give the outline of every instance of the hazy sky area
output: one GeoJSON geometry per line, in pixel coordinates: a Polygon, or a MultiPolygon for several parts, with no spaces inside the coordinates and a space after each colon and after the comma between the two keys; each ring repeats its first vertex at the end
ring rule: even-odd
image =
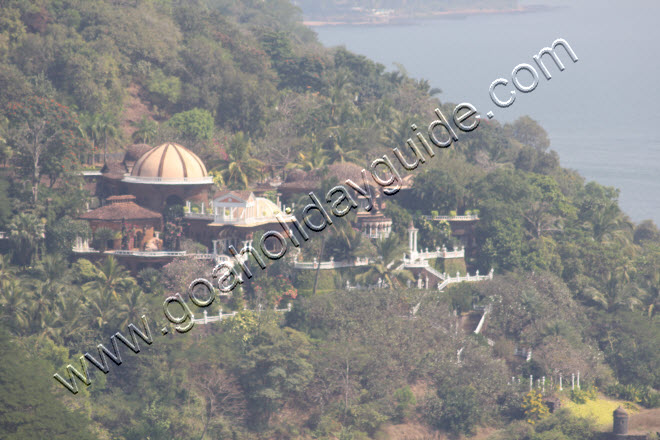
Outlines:
{"type": "MultiPolygon", "coordinates": [[[[393,62],[401,62],[411,76],[428,79],[434,87],[442,88],[442,101],[473,103],[483,116],[492,110],[497,120],[505,122],[526,114],[539,121],[549,133],[552,143],[551,148],[559,152],[563,166],[576,169],[586,178],[621,188],[620,205],[636,222],[650,217],[660,224],[660,109],[657,102],[660,97],[660,61],[658,57],[660,41],[660,2],[635,0],[625,2],[595,1],[528,1],[520,4],[543,4],[561,7],[547,12],[522,14],[484,15],[423,21],[411,25],[383,26],[348,26],[315,28],[325,45],[345,44],[348,48],[383,63],[390,70],[394,69],[393,62]],[[514,105],[504,109],[496,107],[489,98],[488,89],[492,81],[501,77],[510,80],[512,68],[521,63],[534,64],[532,56],[558,38],[567,39],[580,59],[574,65],[565,53],[561,55],[567,68],[563,72],[551,69],[552,79],[548,82],[542,75],[537,89],[527,94],[518,93],[514,105]]],[[[529,78],[521,74],[523,82],[529,78]]]]}

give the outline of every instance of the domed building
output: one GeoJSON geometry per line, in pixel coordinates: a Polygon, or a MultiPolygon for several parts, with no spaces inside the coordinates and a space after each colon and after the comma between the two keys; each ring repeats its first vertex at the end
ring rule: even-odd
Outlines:
{"type": "Polygon", "coordinates": [[[210,198],[213,181],[201,159],[191,151],[179,144],[168,142],[153,148],[145,144],[136,144],[128,147],[122,161],[107,161],[100,173],[96,174],[95,195],[104,202],[102,206],[82,214],[79,218],[87,220],[94,232],[101,227],[114,231],[117,237],[102,250],[90,248],[88,241],[81,236],[74,247],[74,251],[92,257],[110,253],[122,259],[123,263],[134,270],[138,270],[148,264],[163,264],[175,257],[185,256],[186,252],[179,249],[180,238],[190,238],[206,246],[209,254],[194,254],[195,258],[207,257],[212,258],[226,251],[228,246],[233,245],[240,249],[251,241],[255,230],[281,228],[280,222],[290,222],[293,216],[283,213],[278,198],[275,202],[263,197],[256,197],[252,191],[234,191],[228,190],[217,192],[210,198]],[[184,206],[184,217],[181,222],[164,222],[165,208],[171,205],[184,206]]]}
{"type": "Polygon", "coordinates": [[[135,195],[139,204],[159,212],[167,205],[184,205],[186,200],[206,200],[207,191],[213,183],[212,176],[209,176],[205,166],[198,156],[186,148],[176,143],[169,142],[153,148],[142,154],[132,166],[129,174],[123,177],[124,190],[128,193],[135,195]]]}

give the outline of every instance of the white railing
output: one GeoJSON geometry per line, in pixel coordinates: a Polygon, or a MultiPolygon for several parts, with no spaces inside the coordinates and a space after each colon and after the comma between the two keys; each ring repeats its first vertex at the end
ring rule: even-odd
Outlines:
{"type": "Polygon", "coordinates": [[[117,255],[129,256],[152,257],[173,257],[186,256],[186,251],[148,251],[126,250],[109,250],[105,252],[117,255]]]}
{"type": "Polygon", "coordinates": [[[485,325],[486,315],[491,311],[490,306],[485,308],[484,308],[482,316],[477,326],[474,331],[475,334],[479,334],[483,328],[484,323],[485,325]]]}
{"type": "Polygon", "coordinates": [[[184,215],[185,218],[196,218],[208,220],[214,220],[214,215],[211,213],[203,213],[185,212],[184,215]]]}
{"type": "Polygon", "coordinates": [[[72,248],[72,252],[77,253],[98,253],[101,251],[91,248],[92,247],[77,246],[73,246],[72,248]]]}
{"type": "Polygon", "coordinates": [[[132,183],[153,183],[176,184],[213,184],[213,177],[211,176],[190,178],[188,177],[168,178],[162,177],[150,177],[130,176],[131,175],[123,177],[122,181],[132,183]]]}
{"type": "Polygon", "coordinates": [[[430,266],[429,266],[425,268],[425,270],[438,278],[442,280],[445,280],[446,277],[445,274],[441,273],[435,269],[430,266]]]}
{"type": "Polygon", "coordinates": [[[319,268],[323,270],[324,269],[335,269],[347,267],[353,267],[366,266],[374,262],[368,258],[357,258],[352,261],[341,260],[343,261],[334,261],[334,257],[331,257],[330,261],[322,262],[319,263],[315,258],[313,262],[300,262],[294,261],[293,264],[294,269],[310,270],[319,268]]]}
{"type": "Polygon", "coordinates": [[[452,251],[448,251],[443,245],[443,249],[438,247],[435,251],[429,251],[427,247],[424,251],[418,252],[414,254],[410,257],[404,256],[403,261],[404,265],[411,265],[421,261],[437,258],[449,259],[452,258],[464,258],[465,254],[465,248],[463,247],[458,250],[455,247],[452,251]]]}
{"type": "Polygon", "coordinates": [[[444,215],[432,216],[428,215],[423,217],[428,220],[434,220],[439,221],[437,220],[456,221],[468,221],[479,220],[478,215],[474,214],[469,215],[464,215],[448,216],[444,215]]]}
{"type": "Polygon", "coordinates": [[[487,275],[479,275],[478,269],[475,275],[466,274],[466,276],[461,276],[457,271],[456,277],[450,277],[445,274],[446,278],[442,283],[438,285],[438,290],[441,290],[449,284],[463,282],[475,282],[479,281],[492,280],[494,272],[492,268],[487,275]]]}
{"type": "MultiPolygon", "coordinates": [[[[216,322],[220,322],[224,319],[234,317],[240,312],[235,311],[228,313],[223,313],[223,309],[220,309],[218,315],[209,316],[206,310],[203,311],[203,318],[192,318],[193,323],[198,324],[207,324],[216,322]]],[[[292,303],[288,303],[287,308],[281,309],[274,308],[274,311],[282,313],[291,311],[292,307],[292,303]]],[[[260,304],[256,310],[252,310],[250,311],[260,313],[263,309],[260,304]]]]}
{"type": "MultiPolygon", "coordinates": [[[[246,226],[257,225],[261,225],[269,223],[278,223],[277,217],[273,216],[239,217],[229,218],[231,217],[225,217],[211,213],[201,213],[185,212],[184,215],[185,218],[212,220],[214,224],[225,225],[241,225],[246,226]]],[[[282,219],[286,222],[289,222],[293,220],[293,216],[286,215],[282,215],[282,219]]]]}
{"type": "Polygon", "coordinates": [[[215,255],[211,253],[192,253],[190,254],[186,254],[186,256],[195,259],[214,259],[220,255],[215,255]]]}

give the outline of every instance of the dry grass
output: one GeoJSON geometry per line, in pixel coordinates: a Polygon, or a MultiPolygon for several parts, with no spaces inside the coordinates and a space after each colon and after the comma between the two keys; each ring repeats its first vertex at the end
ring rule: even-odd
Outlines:
{"type": "Polygon", "coordinates": [[[637,413],[630,416],[629,423],[629,430],[636,432],[660,432],[660,408],[653,409],[642,410],[637,413]]]}
{"type": "Polygon", "coordinates": [[[589,400],[584,404],[577,404],[569,400],[562,399],[562,407],[568,408],[574,415],[581,417],[593,419],[599,429],[606,431],[611,430],[613,421],[613,412],[617,407],[622,406],[630,413],[637,412],[633,409],[629,409],[630,405],[626,405],[627,401],[610,399],[600,395],[596,400],[589,400]]]}

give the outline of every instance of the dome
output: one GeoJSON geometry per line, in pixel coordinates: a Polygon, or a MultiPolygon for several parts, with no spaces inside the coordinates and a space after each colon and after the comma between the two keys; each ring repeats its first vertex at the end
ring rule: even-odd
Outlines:
{"type": "Polygon", "coordinates": [[[124,180],[128,182],[138,183],[189,184],[203,184],[212,183],[212,178],[208,174],[203,162],[193,152],[178,144],[169,142],[153,148],[142,155],[135,163],[130,174],[124,180]]]}
{"type": "Polygon", "coordinates": [[[620,405],[618,408],[614,410],[613,414],[615,415],[613,416],[628,416],[628,412],[623,408],[620,405]]]}

